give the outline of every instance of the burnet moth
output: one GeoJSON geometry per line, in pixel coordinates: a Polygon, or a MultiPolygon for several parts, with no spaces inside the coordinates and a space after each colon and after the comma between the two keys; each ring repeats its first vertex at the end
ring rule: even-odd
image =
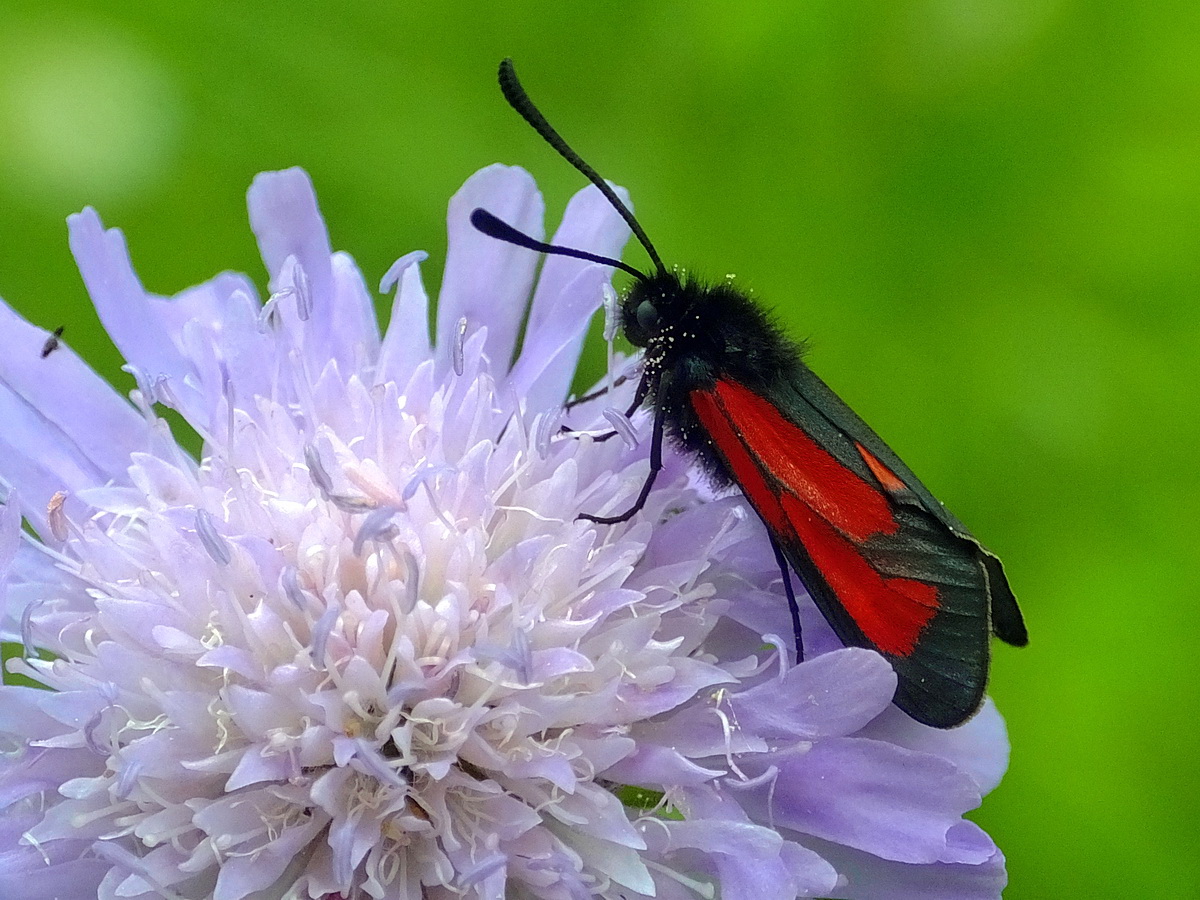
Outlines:
{"type": "Polygon", "coordinates": [[[800,659],[803,653],[799,617],[789,569],[794,570],[838,637],[847,645],[876,649],[893,665],[899,679],[894,702],[916,721],[942,729],[960,725],[979,709],[986,687],[991,633],[1015,647],[1028,643],[1024,621],[1001,565],[934,496],[875,432],[803,363],[799,346],[787,338],[756,303],[726,281],[711,285],[667,269],[639,223],[606,182],[552,128],[521,87],[510,59],[499,68],[499,84],[508,103],[559,153],[603,193],[648,253],[655,269],[647,274],[618,260],[534,240],[482,209],[472,211],[472,225],[491,237],[543,253],[568,256],[616,267],[634,277],[619,306],[623,335],[643,352],[640,380],[627,416],[645,404],[653,410],[648,474],[634,503],[618,516],[582,515],[597,524],[623,523],[641,511],[662,465],[664,438],[699,460],[717,489],[736,484],[766,525],[781,571],[800,659]]]}

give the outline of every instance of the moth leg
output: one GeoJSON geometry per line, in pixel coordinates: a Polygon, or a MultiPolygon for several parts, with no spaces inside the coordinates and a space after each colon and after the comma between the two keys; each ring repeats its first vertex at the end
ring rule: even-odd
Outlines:
{"type": "Polygon", "coordinates": [[[658,474],[663,467],[662,450],[665,421],[665,413],[663,408],[659,407],[655,414],[650,451],[650,470],[637,498],[631,507],[621,514],[608,517],[580,514],[579,518],[605,525],[621,523],[627,521],[643,508],[658,474]]]}
{"type": "MultiPolygon", "coordinates": [[[[644,402],[649,393],[650,385],[644,375],[639,382],[633,401],[624,413],[626,418],[630,418],[644,402]]],[[[603,388],[568,403],[564,407],[569,410],[575,405],[600,396],[608,390],[603,388]]],[[[593,441],[604,442],[617,435],[617,431],[613,430],[593,436],[593,441]]],[[[574,430],[565,425],[560,428],[560,433],[574,433],[574,430]]],[[[626,381],[628,376],[622,375],[614,383],[614,387],[626,381]]]]}
{"type": "MultiPolygon", "coordinates": [[[[609,386],[605,386],[589,393],[581,396],[569,401],[564,404],[564,408],[568,410],[580,404],[589,402],[602,396],[609,392],[609,386]]],[[[613,388],[621,386],[628,381],[630,376],[626,373],[619,376],[612,383],[613,388]]]]}
{"type": "Polygon", "coordinates": [[[773,551],[780,570],[791,616],[796,650],[796,663],[803,662],[804,656],[802,638],[802,631],[798,605],[792,583],[792,572],[780,546],[772,534],[770,538],[773,551]]]}

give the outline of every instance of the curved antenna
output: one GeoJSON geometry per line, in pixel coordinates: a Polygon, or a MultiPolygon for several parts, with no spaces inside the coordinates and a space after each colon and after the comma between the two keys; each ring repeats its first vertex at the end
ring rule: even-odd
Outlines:
{"type": "Polygon", "coordinates": [[[604,179],[571,148],[547,121],[523,89],[518,79],[511,59],[507,58],[500,63],[498,78],[503,95],[513,109],[519,113],[539,134],[543,139],[599,189],[625,221],[639,241],[645,248],[659,273],[665,273],[666,268],[650,240],[634,216],[604,179]]]}
{"type": "Polygon", "coordinates": [[[470,215],[470,222],[477,230],[490,237],[512,244],[546,254],[566,256],[607,265],[621,269],[643,281],[649,280],[645,274],[619,260],[590,253],[577,249],[544,243],[525,234],[484,209],[476,207],[470,215]]]}

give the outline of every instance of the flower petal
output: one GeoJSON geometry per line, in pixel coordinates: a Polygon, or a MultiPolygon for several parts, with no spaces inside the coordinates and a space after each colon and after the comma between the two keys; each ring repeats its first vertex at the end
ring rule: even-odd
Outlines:
{"type": "Polygon", "coordinates": [[[834,738],[814,743],[808,752],[780,763],[780,773],[772,794],[774,821],[780,825],[901,862],[930,863],[945,859],[948,831],[961,820],[962,813],[979,805],[980,796],[973,780],[944,759],[868,739],[834,738]]]}
{"type": "Polygon", "coordinates": [[[702,851],[715,862],[719,877],[722,896],[785,900],[800,896],[824,896],[837,883],[837,871],[815,853],[784,839],[775,828],[751,822],[746,813],[731,796],[706,788],[686,791],[686,801],[692,817],[687,821],[664,823],[673,849],[692,848],[702,851]]]}
{"type": "Polygon", "coordinates": [[[36,847],[19,843],[21,836],[19,832],[10,836],[0,831],[0,869],[0,896],[36,900],[95,900],[98,896],[99,886],[111,866],[106,861],[94,858],[81,858],[89,842],[83,841],[56,841],[47,846],[36,847]]]}
{"type": "Polygon", "coordinates": [[[817,840],[813,846],[844,875],[843,882],[824,896],[849,900],[999,900],[1007,883],[1004,855],[995,847],[985,862],[976,865],[941,863],[918,865],[883,859],[848,847],[817,840]]]}
{"type": "Polygon", "coordinates": [[[524,169],[493,164],[470,177],[450,201],[448,215],[449,238],[446,265],[437,310],[437,355],[441,372],[449,371],[460,321],[465,318],[468,334],[485,327],[488,333],[483,353],[490,359],[493,372],[502,373],[509,368],[519,327],[528,303],[539,256],[532,251],[483,235],[470,224],[469,217],[474,208],[484,208],[515,228],[539,240],[543,237],[544,202],[531,176],[524,169]]]}
{"type": "MultiPolygon", "coordinates": [[[[51,540],[47,519],[47,505],[58,490],[73,492],[112,481],[125,482],[130,453],[149,450],[156,444],[152,426],[68,347],[63,346],[43,359],[40,354],[48,333],[28,323],[0,300],[0,333],[5,335],[6,352],[0,356],[0,422],[5,423],[0,435],[0,477],[20,487],[23,513],[46,540],[51,540]]],[[[68,513],[81,511],[75,500],[67,498],[68,513]]]]}
{"type": "Polygon", "coordinates": [[[381,285],[381,291],[387,291],[394,283],[399,282],[392,308],[390,320],[381,347],[376,368],[375,380],[377,384],[391,382],[406,386],[418,365],[431,356],[428,313],[428,298],[421,279],[420,264],[428,257],[424,251],[413,251],[397,260],[385,275],[381,285]]]}
{"type": "Polygon", "coordinates": [[[509,382],[515,394],[523,399],[528,410],[543,410],[561,404],[567,394],[589,320],[601,303],[603,286],[611,282],[611,271],[605,266],[591,265],[582,270],[562,291],[552,312],[546,313],[546,321],[537,329],[530,325],[524,341],[521,354],[514,366],[509,382]]]}
{"type": "MultiPolygon", "coordinates": [[[[603,285],[611,283],[613,268],[568,257],[551,255],[545,258],[534,296],[520,356],[514,367],[510,382],[532,411],[561,404],[569,389],[589,321],[601,302],[603,285]]],[[[595,186],[588,186],[571,199],[551,243],[618,259],[630,233],[623,219],[595,186]]],[[[616,188],[619,197],[631,207],[627,192],[622,188],[616,188]]]]}
{"type": "Polygon", "coordinates": [[[295,167],[283,170],[261,173],[254,178],[247,195],[250,223],[257,239],[261,255],[271,278],[271,290],[279,290],[283,285],[277,282],[290,258],[301,265],[313,292],[314,313],[318,305],[331,306],[333,300],[331,256],[332,252],[327,231],[318,207],[311,180],[304,170],[295,167]]]}
{"type": "Polygon", "coordinates": [[[89,206],[79,213],[68,217],[70,246],[96,310],[107,332],[128,363],[144,374],[151,383],[167,378],[184,411],[191,407],[189,384],[193,383],[197,374],[170,338],[167,326],[160,316],[161,308],[147,293],[132,268],[123,234],[120,229],[105,229],[96,211],[89,206]]]}
{"type": "Polygon", "coordinates": [[[861,729],[890,705],[896,686],[895,672],[885,659],[873,651],[857,648],[846,648],[809,659],[789,670],[782,679],[773,679],[745,691],[730,694],[729,703],[739,727],[769,739],[812,739],[848,735],[861,729]]]}
{"type": "Polygon", "coordinates": [[[862,735],[888,741],[913,750],[937,755],[952,762],[974,779],[982,794],[988,793],[998,785],[1008,766],[1009,744],[1005,723],[991,698],[986,698],[979,712],[965,724],[953,729],[936,729],[921,725],[894,707],[889,708],[863,730],[862,735]]]}
{"type": "Polygon", "coordinates": [[[365,348],[372,359],[379,339],[372,304],[354,262],[342,254],[332,255],[329,238],[309,176],[299,167],[257,175],[247,195],[251,224],[271,280],[272,292],[292,292],[291,302],[281,304],[280,311],[287,328],[300,333],[305,354],[318,373],[330,359],[349,372],[365,348]],[[308,320],[304,328],[298,320],[308,320]],[[297,265],[303,276],[296,274],[297,265]],[[307,291],[310,297],[299,296],[307,291]]]}
{"type": "Polygon", "coordinates": [[[336,345],[335,358],[346,361],[349,372],[364,368],[367,362],[377,357],[380,341],[379,325],[372,298],[357,264],[350,255],[340,251],[333,254],[332,263],[334,290],[333,307],[330,324],[336,345]]]}
{"type": "Polygon", "coordinates": [[[4,613],[7,608],[6,601],[8,584],[11,578],[11,569],[19,548],[22,518],[19,505],[19,499],[14,491],[0,499],[0,621],[3,620],[4,613]]]}
{"type": "MultiPolygon", "coordinates": [[[[551,240],[552,244],[586,251],[595,254],[618,259],[631,233],[622,217],[594,185],[589,185],[576,193],[568,203],[561,223],[551,240]]],[[[535,330],[542,328],[554,315],[558,299],[564,290],[578,275],[593,264],[571,257],[555,255],[547,257],[539,275],[537,287],[530,307],[529,328],[535,330]]],[[[617,195],[631,211],[633,207],[627,189],[612,184],[617,195]]]]}
{"type": "Polygon", "coordinates": [[[60,565],[56,554],[47,552],[34,542],[20,541],[13,559],[6,569],[7,584],[0,626],[0,639],[25,643],[32,639],[53,652],[60,650],[56,637],[63,626],[80,621],[94,609],[94,599],[88,596],[86,583],[60,565]],[[31,633],[32,623],[26,611],[36,603],[44,614],[36,637],[31,633]],[[53,604],[44,603],[49,598],[53,598],[53,604]]]}

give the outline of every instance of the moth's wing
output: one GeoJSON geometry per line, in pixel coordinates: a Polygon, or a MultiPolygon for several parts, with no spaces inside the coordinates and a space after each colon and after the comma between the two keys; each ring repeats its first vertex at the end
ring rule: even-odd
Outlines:
{"type": "MultiPolygon", "coordinates": [[[[892,493],[898,503],[918,504],[954,534],[972,543],[978,548],[987,576],[992,631],[1000,639],[1013,646],[1025,646],[1029,638],[1023,617],[999,559],[979,543],[962,522],[943,505],[885,442],[830,388],[812,371],[801,363],[783,381],[802,412],[800,417],[818,424],[822,421],[858,446],[854,448],[873,471],[881,470],[884,476],[878,479],[884,490],[888,489],[888,472],[904,487],[892,493]]],[[[855,461],[845,444],[834,444],[848,460],[855,461]]]]}
{"type": "Polygon", "coordinates": [[[693,390],[689,398],[696,414],[733,477],[763,519],[836,633],[847,644],[873,648],[891,660],[899,679],[895,702],[916,720],[938,727],[959,725],[980,707],[986,684],[989,654],[989,572],[979,545],[925,507],[906,482],[861,440],[815,410],[796,390],[757,391],[730,379],[719,379],[709,388],[693,390]]]}

